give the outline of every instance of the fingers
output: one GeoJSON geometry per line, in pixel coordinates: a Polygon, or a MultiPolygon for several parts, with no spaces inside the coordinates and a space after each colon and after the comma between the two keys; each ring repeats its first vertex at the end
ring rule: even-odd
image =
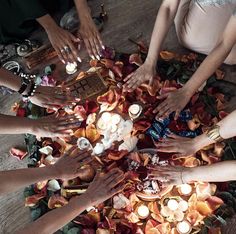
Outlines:
{"type": "Polygon", "coordinates": [[[124,190],[126,185],[124,184],[122,185],[120,185],[115,188],[111,189],[110,194],[112,196],[123,191],[124,190]]]}
{"type": "Polygon", "coordinates": [[[133,72],[127,76],[124,80],[124,82],[127,82],[134,74],[134,72],[133,72]]]}
{"type": "MultiPolygon", "coordinates": [[[[153,113],[155,114],[159,112],[162,108],[166,106],[166,102],[164,101],[154,109],[153,113]]],[[[158,98],[163,99],[164,99],[168,97],[168,94],[163,94],[165,95],[162,95],[158,98]]]]}
{"type": "Polygon", "coordinates": [[[90,43],[88,39],[84,39],[84,43],[88,53],[90,57],[91,57],[94,61],[95,57],[93,54],[90,43]]]}

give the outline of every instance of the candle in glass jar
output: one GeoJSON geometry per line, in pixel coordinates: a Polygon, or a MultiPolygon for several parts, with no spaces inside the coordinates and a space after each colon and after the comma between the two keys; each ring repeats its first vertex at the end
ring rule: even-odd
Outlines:
{"type": "Polygon", "coordinates": [[[138,216],[142,219],[144,219],[148,217],[150,212],[149,211],[148,207],[145,205],[140,205],[137,210],[138,216]]]}
{"type": "Polygon", "coordinates": [[[184,221],[178,223],[176,227],[178,232],[181,234],[189,234],[191,232],[192,228],[189,222],[184,220],[184,221]]]}
{"type": "Polygon", "coordinates": [[[140,115],[142,111],[142,107],[141,106],[137,104],[134,104],[130,106],[128,110],[129,114],[131,118],[136,118],[140,115]]]}
{"type": "Polygon", "coordinates": [[[74,74],[77,70],[77,64],[75,63],[68,63],[66,66],[66,70],[67,74],[74,74]]]}
{"type": "Polygon", "coordinates": [[[183,200],[179,202],[178,209],[182,211],[183,212],[187,211],[188,207],[188,202],[187,202],[184,200],[183,200]]]}
{"type": "Polygon", "coordinates": [[[180,191],[182,195],[189,195],[192,191],[192,187],[188,184],[184,184],[180,185],[180,191]]]}
{"type": "Polygon", "coordinates": [[[177,201],[174,199],[170,199],[167,204],[168,208],[173,211],[177,210],[179,205],[177,201]]]}

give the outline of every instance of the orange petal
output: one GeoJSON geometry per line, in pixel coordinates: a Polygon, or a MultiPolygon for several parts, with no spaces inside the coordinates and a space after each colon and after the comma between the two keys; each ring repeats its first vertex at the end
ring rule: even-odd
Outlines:
{"type": "Polygon", "coordinates": [[[192,226],[196,226],[200,224],[199,223],[204,219],[204,215],[203,217],[197,210],[192,210],[188,212],[187,217],[186,217],[189,222],[192,226]]]}
{"type": "Polygon", "coordinates": [[[210,197],[206,200],[210,208],[214,211],[219,208],[222,204],[224,204],[223,200],[215,196],[212,196],[210,197]]]}
{"type": "Polygon", "coordinates": [[[160,223],[164,223],[164,217],[160,214],[151,213],[151,217],[155,220],[160,223]]]}
{"type": "Polygon", "coordinates": [[[131,54],[129,58],[129,62],[130,64],[134,64],[138,66],[140,66],[144,63],[143,62],[140,55],[138,54],[131,54]]]}
{"type": "Polygon", "coordinates": [[[141,220],[139,218],[135,213],[131,212],[130,214],[125,217],[132,223],[137,223],[141,220]]]}
{"type": "Polygon", "coordinates": [[[189,167],[195,167],[200,165],[201,164],[200,160],[199,160],[195,157],[192,156],[190,157],[185,158],[183,163],[182,166],[189,167]]]}
{"type": "Polygon", "coordinates": [[[39,201],[40,200],[46,196],[41,194],[40,194],[36,194],[28,197],[26,197],[25,202],[25,206],[32,207],[36,205],[39,201]]]}
{"type": "Polygon", "coordinates": [[[111,151],[108,155],[108,159],[113,160],[119,160],[128,154],[128,151],[126,150],[122,150],[120,151],[111,151]]]}
{"type": "Polygon", "coordinates": [[[160,224],[157,226],[157,228],[160,232],[162,234],[166,234],[170,233],[171,230],[170,223],[168,222],[160,224]]]}
{"type": "Polygon", "coordinates": [[[201,215],[206,216],[207,216],[213,213],[213,211],[207,203],[203,201],[198,201],[196,205],[196,209],[201,215]]]}
{"type": "Polygon", "coordinates": [[[68,202],[64,197],[57,195],[53,195],[49,198],[48,203],[49,210],[50,209],[52,209],[61,207],[67,204],[68,204],[68,202]]]}
{"type": "Polygon", "coordinates": [[[160,214],[160,211],[159,210],[156,202],[150,202],[148,205],[149,210],[153,213],[158,214],[160,214]]]}
{"type": "Polygon", "coordinates": [[[160,54],[161,59],[168,61],[175,58],[176,56],[177,55],[173,53],[168,51],[161,51],[160,54]]]}
{"type": "Polygon", "coordinates": [[[80,128],[74,132],[74,136],[78,138],[82,137],[86,137],[86,129],[84,128],[80,128]]]}
{"type": "Polygon", "coordinates": [[[87,126],[85,131],[87,139],[92,143],[96,142],[100,137],[100,135],[97,130],[95,126],[93,124],[88,126],[87,126]]]}

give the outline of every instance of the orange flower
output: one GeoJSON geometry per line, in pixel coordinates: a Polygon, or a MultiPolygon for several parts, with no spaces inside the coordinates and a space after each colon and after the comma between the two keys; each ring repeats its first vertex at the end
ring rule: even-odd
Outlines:
{"type": "Polygon", "coordinates": [[[67,204],[68,204],[68,202],[64,197],[57,195],[53,195],[49,198],[48,203],[49,210],[50,209],[52,209],[61,207],[67,204]]]}
{"type": "Polygon", "coordinates": [[[100,135],[97,130],[95,126],[93,124],[88,126],[87,126],[85,131],[85,135],[88,140],[92,143],[96,142],[100,137],[100,135]]]}

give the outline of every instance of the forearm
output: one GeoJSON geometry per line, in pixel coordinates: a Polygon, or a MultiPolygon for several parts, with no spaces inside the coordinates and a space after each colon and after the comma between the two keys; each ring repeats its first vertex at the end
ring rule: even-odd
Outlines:
{"type": "Polygon", "coordinates": [[[58,27],[58,26],[53,18],[48,14],[45,15],[41,17],[36,19],[39,24],[43,27],[46,32],[50,31],[52,28],[57,27],[58,27]]]}
{"type": "Polygon", "coordinates": [[[74,0],[76,7],[79,17],[80,21],[82,21],[82,22],[88,18],[91,18],[90,9],[87,3],[87,0],[74,0]]]}
{"type": "Polygon", "coordinates": [[[3,68],[0,68],[0,86],[3,86],[8,88],[14,91],[19,91],[19,90],[21,86],[21,79],[20,77],[15,75],[11,72],[10,72],[7,70],[3,68]]]}
{"type": "Polygon", "coordinates": [[[21,188],[37,182],[51,179],[55,179],[59,176],[57,171],[56,170],[53,166],[47,166],[49,167],[31,168],[21,169],[5,171],[0,172],[0,179],[1,183],[0,190],[0,195],[1,195],[15,191],[21,188]]]}
{"type": "MultiPolygon", "coordinates": [[[[224,139],[228,139],[232,137],[236,136],[236,109],[222,120],[217,123],[218,126],[220,126],[219,132],[221,137],[224,139]]],[[[211,144],[215,143],[215,141],[209,138],[206,133],[203,133],[203,134],[193,139],[193,146],[195,147],[195,151],[197,151],[211,144]]]]}
{"type": "Polygon", "coordinates": [[[223,161],[225,162],[221,162],[207,166],[202,166],[189,169],[183,172],[183,181],[187,183],[188,182],[198,181],[209,182],[217,182],[232,181],[236,180],[236,162],[234,161],[223,161]]]}
{"type": "Polygon", "coordinates": [[[161,50],[162,45],[167,34],[173,22],[178,8],[179,2],[179,0],[175,0],[177,1],[163,1],[158,13],[155,24],[151,39],[150,45],[147,57],[146,62],[149,62],[152,66],[156,66],[156,61],[157,63],[158,56],[161,50]]]}
{"type": "Polygon", "coordinates": [[[0,114],[0,134],[23,134],[27,133],[32,134],[33,132],[33,122],[36,120],[27,119],[29,118],[20,117],[5,115],[0,114]]]}
{"type": "Polygon", "coordinates": [[[90,206],[90,205],[87,198],[85,196],[87,195],[81,195],[81,196],[70,201],[66,206],[56,209],[53,210],[43,216],[36,221],[30,224],[21,230],[16,233],[19,234],[25,234],[23,233],[32,234],[47,234],[56,232],[58,230],[64,226],[72,220],[86,209],[86,208],[90,206]]]}

